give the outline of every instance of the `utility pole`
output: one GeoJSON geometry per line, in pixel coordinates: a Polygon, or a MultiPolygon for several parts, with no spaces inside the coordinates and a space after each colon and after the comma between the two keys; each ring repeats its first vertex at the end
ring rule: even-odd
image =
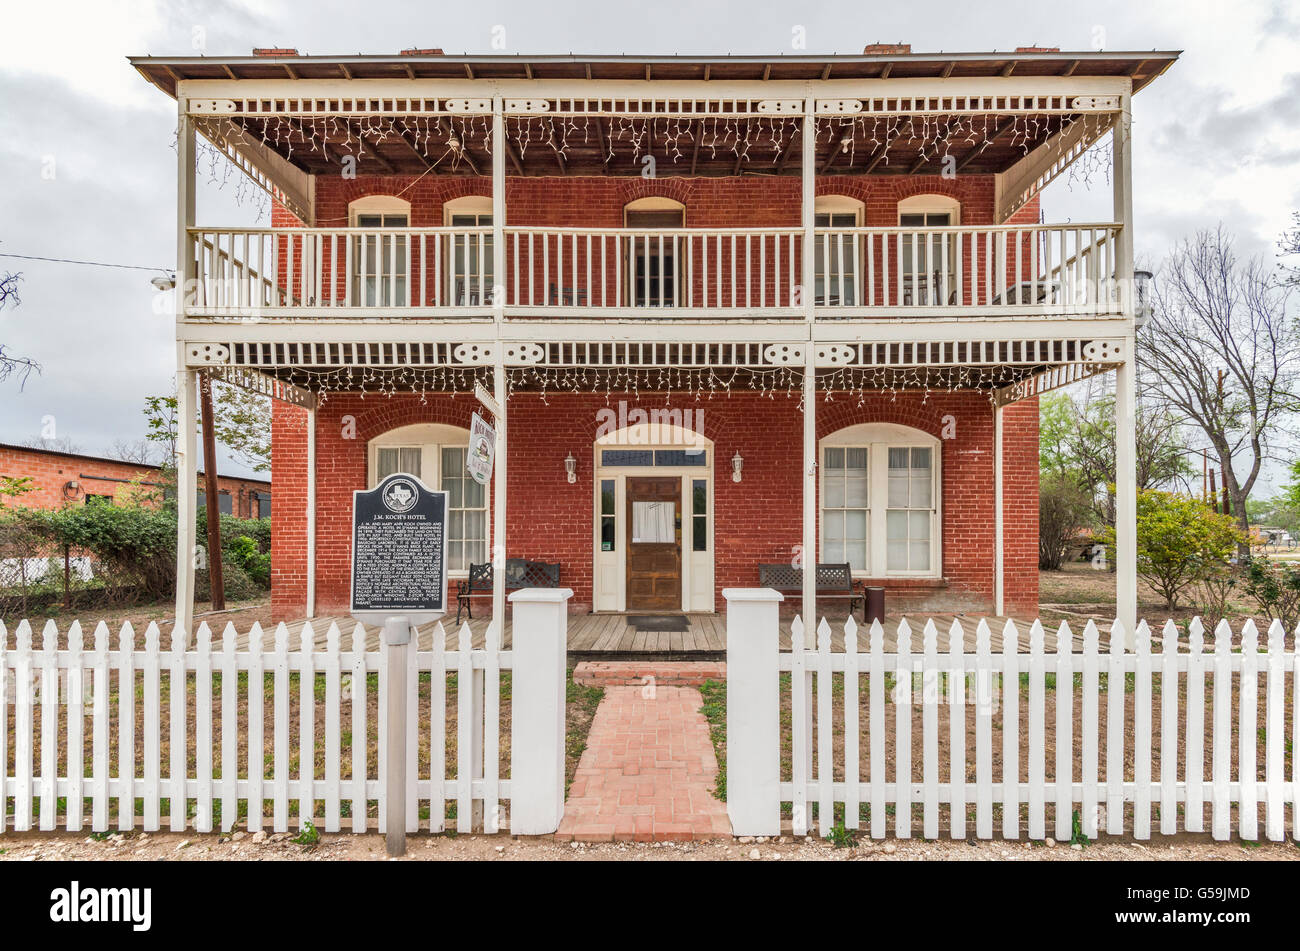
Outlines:
{"type": "Polygon", "coordinates": [[[204,475],[207,527],[209,580],[211,592],[211,609],[218,612],[225,609],[220,531],[213,402],[210,377],[205,373],[199,373],[199,382],[201,417],[201,434],[203,445],[204,475]]]}

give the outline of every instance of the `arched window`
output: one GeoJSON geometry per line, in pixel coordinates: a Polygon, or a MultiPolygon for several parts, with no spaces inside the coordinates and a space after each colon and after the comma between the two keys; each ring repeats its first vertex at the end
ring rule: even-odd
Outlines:
{"type": "Polygon", "coordinates": [[[371,488],[390,474],[402,472],[417,476],[425,485],[448,492],[447,555],[448,571],[454,575],[467,572],[470,564],[486,563],[489,514],[487,487],[475,482],[466,471],[466,457],[469,441],[469,430],[442,424],[413,424],[391,430],[371,440],[368,445],[368,484],[371,488]]]}
{"type": "Polygon", "coordinates": [[[348,207],[350,227],[364,230],[354,236],[352,252],[352,305],[357,306],[403,306],[408,304],[407,279],[407,237],[405,233],[391,230],[408,228],[410,224],[410,203],[396,196],[376,195],[353,200],[348,207]]]}
{"type": "Polygon", "coordinates": [[[443,203],[443,225],[456,230],[451,233],[447,251],[446,266],[447,279],[450,285],[449,298],[458,306],[482,306],[490,303],[493,283],[493,237],[490,230],[493,224],[492,201],[491,196],[464,196],[443,203]]]}
{"type": "Polygon", "coordinates": [[[628,262],[629,300],[637,307],[670,307],[678,305],[679,265],[677,258],[677,242],[663,232],[685,228],[685,206],[681,202],[665,197],[646,197],[629,202],[624,208],[624,225],[635,232],[630,236],[628,262]]]}
{"type": "Polygon", "coordinates": [[[862,225],[864,203],[851,197],[839,195],[817,196],[814,206],[817,233],[815,251],[815,303],[822,306],[831,305],[854,306],[857,302],[856,282],[862,247],[851,230],[862,225]]]}
{"type": "Polygon", "coordinates": [[[821,562],[849,563],[854,573],[871,577],[899,576],[938,577],[941,565],[940,512],[940,441],[922,431],[895,424],[877,423],[850,426],[821,440],[821,562]]]}
{"type": "Polygon", "coordinates": [[[902,234],[902,273],[904,281],[904,303],[934,306],[956,302],[956,241],[954,233],[935,229],[953,228],[960,224],[960,203],[954,198],[936,194],[911,196],[898,204],[898,223],[901,228],[909,229],[902,234]]]}

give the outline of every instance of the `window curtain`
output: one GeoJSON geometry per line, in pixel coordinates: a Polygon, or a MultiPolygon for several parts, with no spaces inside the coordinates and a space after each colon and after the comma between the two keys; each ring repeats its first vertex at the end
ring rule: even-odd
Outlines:
{"type": "Polygon", "coordinates": [[[633,543],[670,543],[675,541],[675,504],[670,502],[647,502],[633,501],[633,543]]]}

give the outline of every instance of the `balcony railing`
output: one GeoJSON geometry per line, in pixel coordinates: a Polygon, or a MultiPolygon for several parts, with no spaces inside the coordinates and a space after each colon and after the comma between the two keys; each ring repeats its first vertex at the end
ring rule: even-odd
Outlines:
{"type": "MultiPolygon", "coordinates": [[[[799,319],[804,316],[802,229],[682,229],[656,230],[509,227],[504,230],[505,274],[493,276],[493,229],[475,228],[323,229],[195,229],[190,232],[194,275],[185,306],[188,315],[213,317],[396,318],[489,316],[497,293],[508,317],[581,318],[613,317],[799,319]]],[[[1114,277],[1118,225],[1101,223],[932,228],[824,228],[815,233],[813,298],[818,318],[934,317],[1040,315],[1109,315],[1122,313],[1114,277]]]]}

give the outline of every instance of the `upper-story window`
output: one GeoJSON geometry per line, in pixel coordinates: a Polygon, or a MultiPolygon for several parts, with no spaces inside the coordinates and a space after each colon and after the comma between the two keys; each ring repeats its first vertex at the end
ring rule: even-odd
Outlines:
{"type": "Polygon", "coordinates": [[[349,222],[352,227],[366,230],[355,235],[351,249],[352,265],[352,302],[354,306],[402,306],[408,303],[407,280],[408,250],[406,234],[391,230],[408,228],[410,224],[410,203],[394,196],[367,196],[349,204],[349,222]]]}
{"type": "Polygon", "coordinates": [[[624,210],[625,227],[635,230],[630,238],[628,266],[629,298],[634,307],[677,307],[679,282],[678,238],[662,232],[685,228],[685,206],[679,202],[665,197],[648,197],[628,203],[624,210]]]}
{"type": "Polygon", "coordinates": [[[863,202],[846,196],[822,196],[815,199],[814,209],[817,232],[815,251],[815,302],[819,305],[856,305],[855,283],[861,249],[855,253],[853,235],[845,230],[861,226],[864,206],[863,202]]]}
{"type": "Polygon", "coordinates": [[[935,306],[956,302],[956,276],[957,271],[955,234],[928,230],[954,227],[960,224],[960,203],[955,199],[940,195],[918,195],[904,200],[898,205],[899,227],[906,229],[901,238],[901,271],[904,282],[904,303],[935,306]]]}
{"type": "MultiPolygon", "coordinates": [[[[457,231],[452,234],[448,251],[448,273],[451,284],[451,300],[458,306],[478,306],[491,304],[493,276],[493,240],[492,233],[457,231]]],[[[492,199],[487,196],[467,196],[446,202],[443,206],[444,224],[454,229],[476,229],[491,228],[493,224],[492,199]]]]}

